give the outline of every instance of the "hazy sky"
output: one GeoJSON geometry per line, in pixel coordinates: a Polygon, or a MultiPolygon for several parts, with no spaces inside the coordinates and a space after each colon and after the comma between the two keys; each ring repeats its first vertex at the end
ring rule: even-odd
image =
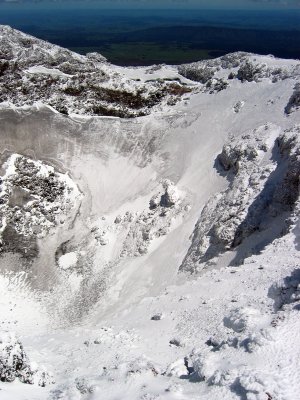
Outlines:
{"type": "Polygon", "coordinates": [[[300,0],[0,0],[0,3],[15,5],[29,2],[38,6],[42,6],[47,3],[73,4],[76,3],[77,5],[90,7],[95,6],[103,8],[173,8],[180,8],[193,9],[198,8],[213,9],[217,8],[218,9],[261,9],[265,8],[274,9],[300,8],[300,0]]]}

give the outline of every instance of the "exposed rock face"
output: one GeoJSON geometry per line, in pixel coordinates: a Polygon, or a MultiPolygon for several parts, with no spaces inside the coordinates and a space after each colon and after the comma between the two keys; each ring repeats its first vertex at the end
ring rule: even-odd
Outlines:
{"type": "Polygon", "coordinates": [[[287,162],[287,164],[283,179],[278,187],[274,196],[274,202],[289,211],[294,210],[298,213],[299,207],[299,201],[300,189],[299,185],[300,169],[300,126],[297,126],[289,130],[288,130],[278,137],[277,143],[278,143],[280,153],[282,160],[287,162]]]}
{"type": "MultiPolygon", "coordinates": [[[[229,171],[228,176],[230,183],[227,190],[210,199],[203,209],[193,235],[192,244],[182,264],[180,269],[192,272],[196,270],[198,265],[242,244],[245,239],[256,232],[261,232],[270,228],[276,218],[280,218],[277,225],[281,227],[274,237],[270,236],[272,241],[282,231],[287,230],[288,222],[292,212],[298,212],[300,163],[299,158],[300,151],[299,136],[299,126],[281,134],[277,127],[270,125],[264,125],[250,134],[232,141],[223,147],[223,151],[218,158],[223,170],[229,171]]],[[[255,248],[251,250],[255,252],[255,248]]]]}
{"type": "Polygon", "coordinates": [[[33,161],[26,157],[14,153],[5,163],[6,173],[1,179],[0,207],[1,219],[1,251],[16,251],[28,257],[36,256],[37,252],[36,239],[43,237],[48,234],[50,230],[59,224],[63,224],[71,211],[75,206],[76,202],[80,200],[81,195],[77,187],[67,174],[61,174],[57,172],[51,167],[39,161],[33,161]]]}

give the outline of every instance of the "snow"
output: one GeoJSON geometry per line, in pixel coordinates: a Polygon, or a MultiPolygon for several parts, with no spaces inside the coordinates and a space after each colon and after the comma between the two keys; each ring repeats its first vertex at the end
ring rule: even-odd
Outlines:
{"type": "Polygon", "coordinates": [[[78,258],[76,252],[71,252],[63,255],[59,258],[58,263],[61,268],[65,270],[75,266],[77,262],[78,258]]]}
{"type": "Polygon", "coordinates": [[[47,68],[43,66],[33,66],[24,71],[25,73],[34,74],[43,74],[55,76],[70,77],[74,76],[72,75],[63,73],[63,72],[58,69],[54,68],[47,68]]]}
{"type": "MultiPolygon", "coordinates": [[[[0,259],[0,308],[3,343],[21,342],[37,378],[31,386],[18,380],[0,383],[0,399],[77,400],[172,400],[176,399],[209,400],[296,400],[300,393],[299,246],[299,110],[295,109],[287,116],[285,109],[299,79],[298,61],[276,59],[272,57],[236,53],[225,58],[192,65],[196,68],[214,68],[213,85],[233,74],[247,61],[261,66],[252,81],[232,79],[224,90],[208,90],[204,84],[190,81],[179,74],[177,67],[124,68],[101,64],[106,73],[115,74],[120,88],[136,90],[132,79],[140,79],[145,84],[152,79],[178,79],[194,87],[186,99],[174,105],[161,104],[145,116],[131,119],[77,115],[64,116],[44,106],[15,107],[10,104],[2,104],[0,112],[2,127],[0,142],[3,149],[1,174],[3,234],[7,231],[6,218],[19,215],[13,206],[16,201],[23,220],[13,225],[23,237],[22,241],[16,233],[5,241],[0,259]],[[14,182],[18,182],[18,160],[29,162],[36,172],[24,185],[24,201],[54,175],[54,187],[62,187],[62,194],[52,202],[43,191],[39,192],[38,203],[46,209],[37,222],[19,203],[14,182]],[[55,222],[38,237],[28,228],[47,220],[55,214],[55,222]],[[35,255],[22,252],[29,242],[34,244],[35,255]],[[48,385],[41,387],[37,381],[46,376],[48,385]],[[13,243],[19,251],[6,249],[13,243]]],[[[60,49],[44,43],[43,48],[47,54],[56,54],[60,49]]],[[[43,74],[48,69],[39,64],[32,67],[35,75],[43,74]]],[[[1,28],[10,35],[20,36],[7,28],[1,28]]],[[[86,58],[78,55],[77,60],[84,63],[86,58]]]]}
{"type": "Polygon", "coordinates": [[[182,83],[191,84],[196,84],[189,80],[185,78],[178,73],[177,67],[174,67],[166,65],[155,65],[151,67],[127,67],[125,71],[123,67],[113,66],[113,69],[117,72],[124,75],[127,78],[135,80],[139,79],[143,82],[159,80],[160,79],[180,80],[182,83]]]}

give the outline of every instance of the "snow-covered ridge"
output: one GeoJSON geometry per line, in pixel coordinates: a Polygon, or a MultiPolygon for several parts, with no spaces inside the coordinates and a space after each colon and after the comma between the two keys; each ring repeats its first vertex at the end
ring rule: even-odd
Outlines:
{"type": "Polygon", "coordinates": [[[67,114],[72,113],[88,115],[102,115],[124,117],[133,117],[148,114],[153,107],[168,103],[175,104],[183,94],[190,92],[188,86],[180,81],[177,73],[170,81],[158,80],[146,83],[137,78],[128,79],[122,70],[111,65],[99,54],[91,53],[86,56],[82,56],[15,30],[7,26],[0,26],[0,84],[1,92],[0,103],[9,101],[18,106],[30,105],[37,101],[42,101],[62,113],[67,114]]]}
{"type": "MultiPolygon", "coordinates": [[[[102,116],[133,117],[147,115],[153,110],[161,110],[162,106],[172,107],[186,95],[195,90],[201,90],[212,94],[226,89],[234,79],[251,82],[256,82],[263,79],[269,79],[274,83],[281,79],[296,78],[300,73],[300,64],[296,62],[287,64],[281,60],[238,52],[212,60],[183,65],[176,67],[158,66],[130,69],[118,67],[108,63],[100,54],[92,53],[83,56],[25,34],[6,26],[0,26],[0,102],[10,102],[17,106],[31,105],[39,101],[47,104],[63,114],[98,115],[102,116]]],[[[286,109],[287,114],[300,102],[295,93],[286,109]]]]}

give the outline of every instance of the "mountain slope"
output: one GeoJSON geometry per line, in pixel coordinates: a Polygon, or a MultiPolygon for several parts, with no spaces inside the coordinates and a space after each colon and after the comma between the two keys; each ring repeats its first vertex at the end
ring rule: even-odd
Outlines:
{"type": "Polygon", "coordinates": [[[300,67],[299,61],[240,53],[236,53],[213,60],[176,67],[123,68],[110,65],[99,56],[83,57],[2,26],[1,63],[9,65],[0,78],[3,97],[0,106],[1,132],[1,255],[0,259],[1,319],[3,331],[14,331],[24,347],[13,334],[3,334],[0,352],[1,399],[186,399],[296,399],[299,391],[298,350],[299,314],[299,117],[297,89],[300,67]],[[106,107],[119,108],[119,100],[143,86],[145,97],[176,83],[176,102],[166,95],[153,107],[140,108],[145,115],[137,117],[132,104],[124,106],[121,118],[96,117],[85,108],[91,92],[86,86],[78,98],[69,92],[61,101],[67,108],[68,116],[57,107],[62,88],[84,74],[84,82],[99,74],[106,74],[102,82],[95,78],[102,94],[116,84],[118,97],[105,99],[106,107]],[[59,78],[50,87],[47,80],[55,76],[59,78]],[[30,93],[21,93],[24,84],[30,93]],[[72,70],[64,70],[66,62],[72,70]]]}

